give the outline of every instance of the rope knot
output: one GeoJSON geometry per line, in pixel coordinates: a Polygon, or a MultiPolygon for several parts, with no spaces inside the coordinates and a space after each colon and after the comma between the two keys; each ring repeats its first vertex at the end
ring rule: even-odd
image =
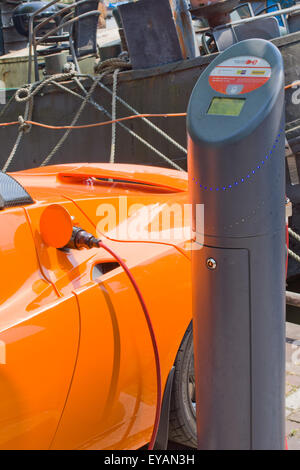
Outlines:
{"type": "Polygon", "coordinates": [[[22,116],[18,116],[18,120],[20,124],[19,127],[19,131],[23,131],[21,132],[26,133],[30,132],[32,125],[26,122],[22,116]]]}
{"type": "Polygon", "coordinates": [[[25,102],[29,100],[31,96],[31,91],[29,87],[23,87],[18,89],[15,95],[15,100],[18,102],[25,102]]]}
{"type": "Polygon", "coordinates": [[[112,58],[101,62],[100,60],[95,62],[94,67],[94,72],[97,74],[103,73],[105,70],[106,74],[112,73],[117,69],[124,70],[128,70],[132,68],[132,66],[130,62],[125,60],[122,58],[112,58]]]}

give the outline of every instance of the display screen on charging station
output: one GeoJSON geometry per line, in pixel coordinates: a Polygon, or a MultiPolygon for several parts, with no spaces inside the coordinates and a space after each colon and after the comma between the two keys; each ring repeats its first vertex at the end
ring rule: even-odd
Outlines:
{"type": "Polygon", "coordinates": [[[207,114],[215,115],[232,116],[239,116],[244,105],[246,100],[237,98],[230,98],[214,97],[211,102],[208,110],[207,114]]]}

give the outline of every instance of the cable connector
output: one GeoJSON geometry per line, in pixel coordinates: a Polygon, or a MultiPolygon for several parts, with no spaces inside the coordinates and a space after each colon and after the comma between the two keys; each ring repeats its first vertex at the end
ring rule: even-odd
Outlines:
{"type": "Polygon", "coordinates": [[[74,225],[71,238],[67,245],[63,248],[80,250],[83,249],[89,249],[97,247],[99,247],[100,240],[95,237],[90,233],[87,232],[81,228],[74,225]]]}

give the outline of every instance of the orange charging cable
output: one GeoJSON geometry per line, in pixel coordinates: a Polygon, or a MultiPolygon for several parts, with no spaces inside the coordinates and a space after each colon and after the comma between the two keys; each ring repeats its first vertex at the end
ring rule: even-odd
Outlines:
{"type": "MultiPolygon", "coordinates": [[[[0,123],[0,127],[3,127],[15,125],[26,124],[40,127],[53,130],[80,129],[85,129],[90,128],[99,127],[125,121],[144,118],[148,118],[163,117],[167,118],[172,117],[186,117],[188,113],[168,113],[160,114],[162,113],[154,114],[137,114],[129,116],[108,121],[94,123],[90,124],[73,126],[71,125],[60,126],[50,125],[34,121],[29,120],[15,121],[7,123],[0,123]]],[[[284,89],[286,90],[295,86],[300,86],[300,80],[299,80],[285,86],[284,89]]]]}

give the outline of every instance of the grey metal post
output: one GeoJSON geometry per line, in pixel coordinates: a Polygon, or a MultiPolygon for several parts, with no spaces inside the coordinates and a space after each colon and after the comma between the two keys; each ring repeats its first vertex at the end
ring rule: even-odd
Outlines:
{"type": "MultiPolygon", "coordinates": [[[[253,39],[236,44],[219,56],[203,73],[195,87],[189,103],[187,124],[189,137],[188,154],[189,186],[193,206],[204,203],[205,216],[204,231],[204,244],[192,252],[193,309],[198,441],[198,449],[284,449],[285,301],[285,235],[284,78],[282,58],[277,48],[267,41],[253,39]],[[229,84],[225,92],[218,92],[209,83],[216,67],[231,59],[238,67],[247,56],[254,64],[260,58],[270,65],[264,71],[271,74],[266,83],[246,93],[240,91],[248,81],[235,79],[241,87],[233,88],[229,84]],[[211,106],[215,97],[238,99],[242,108],[239,115],[230,108],[234,102],[220,101],[221,105],[225,104],[222,115],[211,106]]],[[[256,68],[246,71],[249,77],[256,68]]]]}

